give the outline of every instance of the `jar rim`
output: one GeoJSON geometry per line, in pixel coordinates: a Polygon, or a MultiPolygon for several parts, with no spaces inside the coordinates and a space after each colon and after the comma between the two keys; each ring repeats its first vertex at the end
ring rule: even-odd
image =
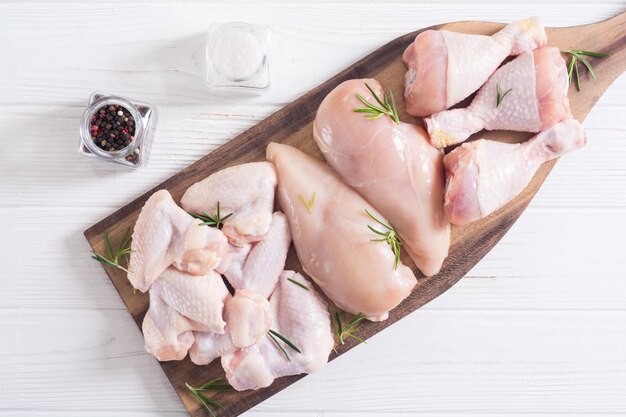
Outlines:
{"type": "Polygon", "coordinates": [[[89,151],[103,158],[112,160],[117,159],[124,158],[134,152],[140,144],[143,131],[143,125],[141,113],[133,103],[121,97],[112,96],[108,96],[93,101],[84,111],[81,119],[80,130],[81,136],[85,139],[84,142],[89,151]],[[109,105],[119,105],[129,111],[135,122],[135,132],[134,139],[130,144],[123,148],[114,152],[107,151],[96,145],[90,130],[90,123],[93,116],[103,107],[109,105]]]}

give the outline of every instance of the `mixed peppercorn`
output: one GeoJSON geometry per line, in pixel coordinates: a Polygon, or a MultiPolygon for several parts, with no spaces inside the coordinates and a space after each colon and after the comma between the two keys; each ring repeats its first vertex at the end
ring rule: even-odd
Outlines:
{"type": "MultiPolygon", "coordinates": [[[[135,120],[128,110],[122,106],[118,105],[108,105],[101,108],[92,116],[90,124],[90,134],[96,146],[108,152],[113,152],[121,150],[129,146],[135,138],[135,120]]],[[[135,149],[135,151],[126,157],[126,160],[136,163],[140,153],[140,149],[135,149]]]]}

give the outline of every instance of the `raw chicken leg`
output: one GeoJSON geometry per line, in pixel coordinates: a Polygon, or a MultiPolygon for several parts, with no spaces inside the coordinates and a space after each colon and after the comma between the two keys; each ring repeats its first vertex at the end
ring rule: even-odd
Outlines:
{"type": "Polygon", "coordinates": [[[278,284],[270,299],[272,323],[272,329],[285,337],[297,346],[302,353],[297,353],[285,345],[284,347],[290,358],[290,362],[268,336],[254,345],[222,356],[222,363],[228,382],[238,391],[267,387],[278,377],[303,373],[313,373],[327,363],[329,355],[334,343],[331,331],[331,323],[327,306],[313,287],[303,276],[291,271],[283,271],[278,284]],[[308,291],[288,281],[287,277],[293,279],[305,286],[308,291]]]}
{"type": "Polygon", "coordinates": [[[241,289],[245,288],[255,291],[267,299],[274,289],[280,275],[284,268],[287,255],[291,241],[291,237],[287,220],[284,214],[280,212],[274,212],[270,229],[260,242],[254,244],[252,249],[246,259],[240,275],[236,274],[226,274],[231,285],[236,289],[241,289]]]}
{"type": "Polygon", "coordinates": [[[192,362],[199,365],[208,364],[218,357],[244,347],[250,346],[258,342],[265,337],[271,325],[270,306],[266,298],[251,290],[237,290],[234,297],[230,297],[226,303],[225,314],[226,323],[225,331],[221,334],[214,332],[194,332],[195,341],[189,351],[192,362]]]}
{"type": "Polygon", "coordinates": [[[186,211],[199,214],[206,211],[212,215],[216,214],[218,201],[220,205],[220,211],[222,216],[232,213],[232,216],[227,219],[221,230],[228,238],[231,243],[240,246],[260,240],[268,231],[272,220],[276,182],[276,174],[272,165],[266,162],[255,162],[230,167],[216,172],[205,179],[193,185],[186,191],[181,200],[181,205],[186,211]]]}
{"type": "Polygon", "coordinates": [[[539,132],[548,128],[561,121],[571,117],[569,102],[567,97],[568,85],[568,78],[566,66],[558,48],[549,47],[522,54],[496,71],[479,91],[469,107],[464,109],[455,109],[441,112],[424,119],[433,145],[437,147],[444,147],[465,141],[470,135],[484,128],[488,130],[507,130],[539,132]],[[497,93],[499,89],[501,100],[497,105],[497,93]],[[505,97],[501,96],[510,89],[505,97]]]}
{"type": "Polygon", "coordinates": [[[225,322],[222,317],[222,311],[226,300],[230,295],[220,276],[214,271],[205,276],[196,276],[180,272],[171,266],[163,272],[150,288],[150,306],[142,324],[146,350],[155,356],[159,361],[180,360],[185,357],[194,340],[192,331],[224,333],[225,322]]]}
{"type": "Polygon", "coordinates": [[[575,119],[568,119],[539,134],[522,144],[510,144],[482,139],[464,144],[450,152],[444,159],[448,179],[445,200],[445,209],[449,219],[455,224],[462,225],[486,216],[508,202],[526,187],[541,164],[545,162],[582,147],[586,144],[586,136],[580,124],[575,119]]]}
{"type": "Polygon", "coordinates": [[[393,251],[387,243],[371,241],[380,237],[369,230],[368,225],[382,232],[386,232],[365,213],[366,209],[385,222],[383,217],[357,193],[349,187],[325,164],[288,145],[270,143],[267,148],[267,158],[275,164],[279,178],[278,201],[289,222],[296,251],[304,269],[317,283],[330,299],[342,309],[355,314],[361,313],[371,320],[378,321],[386,319],[390,311],[409,295],[416,282],[413,272],[401,262],[397,265],[393,251]],[[307,206],[302,199],[314,202],[307,206]]]}
{"type": "Polygon", "coordinates": [[[375,79],[347,80],[329,93],[320,105],[314,124],[314,138],[329,164],[338,172],[341,177],[390,221],[404,241],[405,248],[419,269],[428,276],[438,273],[448,252],[450,240],[450,228],[443,209],[444,180],[443,153],[431,145],[425,131],[419,127],[401,122],[397,125],[388,117],[381,117],[375,120],[368,120],[360,113],[355,113],[353,109],[364,106],[355,94],[359,94],[369,102],[375,103],[375,99],[366,87],[366,82],[380,98],[383,94],[383,89],[375,79]]]}
{"type": "Polygon", "coordinates": [[[446,109],[463,100],[479,88],[497,68],[506,57],[534,49],[545,44],[548,39],[539,18],[530,18],[510,24],[492,36],[474,35],[451,32],[444,30],[429,30],[419,33],[415,40],[404,52],[403,59],[408,68],[405,78],[405,86],[406,108],[408,113],[415,116],[427,116],[446,109]]]}
{"type": "Polygon", "coordinates": [[[161,190],[154,193],[146,202],[135,225],[132,238],[128,277],[133,287],[143,292],[147,291],[158,276],[170,265],[175,262],[180,262],[181,266],[186,266],[190,272],[205,273],[217,266],[221,257],[228,250],[226,238],[218,231],[203,225],[179,207],[175,203],[167,190],[161,190]]]}

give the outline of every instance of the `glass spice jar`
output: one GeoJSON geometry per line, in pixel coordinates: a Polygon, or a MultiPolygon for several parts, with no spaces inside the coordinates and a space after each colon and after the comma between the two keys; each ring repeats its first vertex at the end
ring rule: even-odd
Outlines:
{"type": "Polygon", "coordinates": [[[264,25],[258,25],[241,22],[221,23],[217,22],[209,25],[206,49],[206,68],[205,83],[211,92],[232,94],[243,93],[261,94],[270,88],[270,77],[269,64],[271,27],[264,25]]]}
{"type": "Polygon", "coordinates": [[[149,104],[126,99],[121,97],[94,92],[90,97],[88,106],[82,116],[80,126],[79,152],[84,155],[123,165],[137,169],[147,163],[154,135],[157,118],[157,113],[155,108],[149,104]]]}

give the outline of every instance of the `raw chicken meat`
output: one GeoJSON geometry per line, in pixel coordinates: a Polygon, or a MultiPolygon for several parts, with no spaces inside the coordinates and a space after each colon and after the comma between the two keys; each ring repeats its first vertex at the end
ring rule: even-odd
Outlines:
{"type": "Polygon", "coordinates": [[[437,147],[445,147],[465,141],[470,135],[484,128],[488,130],[507,130],[539,132],[548,128],[561,121],[571,117],[569,102],[567,97],[568,85],[567,68],[558,48],[546,47],[522,54],[496,71],[479,91],[469,107],[464,109],[455,109],[441,112],[424,119],[433,145],[437,147]],[[500,104],[496,103],[499,90],[501,99],[500,104]]]}
{"type": "Polygon", "coordinates": [[[579,122],[573,119],[568,119],[552,127],[521,144],[510,144],[482,139],[464,144],[446,155],[444,162],[448,179],[444,206],[449,219],[455,224],[461,225],[466,224],[486,216],[508,202],[526,187],[541,164],[545,162],[582,147],[586,144],[586,136],[579,122]]]}
{"type": "Polygon", "coordinates": [[[548,39],[539,18],[530,18],[510,24],[492,36],[466,34],[451,32],[444,30],[429,30],[419,33],[415,40],[404,52],[403,59],[408,68],[405,78],[405,86],[406,108],[408,113],[415,116],[427,116],[446,109],[461,101],[477,90],[497,68],[507,56],[529,51],[545,44],[548,39]]]}
{"type": "Polygon", "coordinates": [[[142,329],[146,351],[156,357],[159,361],[182,360],[187,354],[194,341],[193,330],[201,330],[201,326],[196,327],[191,321],[170,307],[154,293],[150,291],[150,306],[143,321],[142,329]]]}
{"type": "Polygon", "coordinates": [[[314,138],[328,162],[350,186],[354,188],[384,216],[390,221],[404,241],[404,247],[419,269],[428,277],[438,273],[447,254],[450,242],[450,228],[443,209],[444,180],[443,153],[431,145],[425,131],[419,127],[401,122],[397,124],[388,117],[381,117],[375,120],[369,120],[360,113],[355,113],[353,109],[364,106],[355,94],[359,94],[370,103],[376,103],[375,99],[366,87],[366,82],[379,97],[383,97],[383,88],[375,79],[358,79],[344,82],[327,95],[319,107],[314,123],[314,138]]]}
{"type": "Polygon", "coordinates": [[[248,289],[253,290],[262,295],[263,297],[268,298],[272,292],[284,267],[287,255],[291,241],[291,237],[287,220],[284,214],[280,212],[274,212],[270,229],[260,242],[254,244],[246,259],[243,267],[241,273],[229,271],[225,274],[231,285],[236,289],[248,289]]]}
{"type": "Polygon", "coordinates": [[[250,346],[258,342],[265,337],[271,325],[270,306],[266,298],[251,290],[242,289],[236,291],[235,295],[227,300],[225,311],[226,327],[222,334],[215,332],[194,332],[195,340],[189,351],[192,362],[199,365],[208,364],[218,357],[244,347],[250,346]]]}
{"type": "Polygon", "coordinates": [[[197,276],[178,271],[176,268],[170,267],[163,272],[150,288],[150,292],[155,294],[168,305],[182,315],[202,325],[210,331],[223,334],[225,323],[222,314],[226,300],[230,295],[220,275],[214,271],[210,271],[207,275],[197,276]]]}
{"type": "Polygon", "coordinates": [[[222,363],[228,382],[238,391],[268,387],[276,377],[315,372],[327,363],[329,354],[334,345],[328,307],[310,283],[303,276],[292,271],[284,271],[270,300],[272,323],[272,329],[290,340],[302,353],[297,353],[285,345],[284,347],[290,358],[290,362],[268,336],[254,345],[222,356],[222,363]],[[307,291],[286,279],[293,279],[305,286],[307,291]]]}
{"type": "Polygon", "coordinates": [[[221,232],[202,226],[200,222],[178,207],[167,190],[161,190],[154,193],[146,202],[135,225],[132,238],[128,277],[133,287],[143,292],[147,291],[158,276],[169,266],[175,262],[179,262],[191,272],[203,274],[217,266],[221,257],[228,250],[227,241],[221,232]]]}
{"type": "Polygon", "coordinates": [[[225,302],[230,295],[221,277],[213,271],[204,276],[197,276],[183,273],[171,267],[163,272],[150,288],[150,306],[142,324],[146,350],[161,361],[174,360],[180,360],[185,357],[194,340],[192,331],[224,333],[225,322],[222,317],[222,313],[225,302]]]}
{"type": "Polygon", "coordinates": [[[230,167],[216,172],[205,179],[193,185],[186,191],[181,200],[181,205],[186,211],[199,214],[205,212],[215,215],[217,211],[217,205],[219,201],[222,218],[232,212],[232,216],[228,218],[221,229],[233,245],[242,246],[247,243],[259,241],[268,231],[272,220],[276,182],[276,174],[272,164],[265,162],[255,162],[230,167]]]}
{"type": "Polygon", "coordinates": [[[383,221],[384,217],[351,188],[346,185],[327,165],[290,146],[271,142],[267,148],[267,158],[275,164],[279,178],[278,201],[289,222],[295,249],[304,269],[335,304],[344,310],[355,314],[362,313],[370,320],[379,321],[386,319],[390,311],[409,295],[416,282],[413,272],[401,262],[397,264],[393,251],[387,243],[371,241],[380,237],[371,231],[368,226],[387,232],[367,215],[365,209],[383,221]],[[301,200],[314,201],[307,205],[301,200]]]}
{"type": "Polygon", "coordinates": [[[254,244],[245,244],[242,246],[238,246],[230,244],[229,245],[228,253],[223,256],[219,266],[215,269],[220,273],[223,274],[231,284],[234,282],[242,282],[243,270],[247,258],[254,244]]]}

